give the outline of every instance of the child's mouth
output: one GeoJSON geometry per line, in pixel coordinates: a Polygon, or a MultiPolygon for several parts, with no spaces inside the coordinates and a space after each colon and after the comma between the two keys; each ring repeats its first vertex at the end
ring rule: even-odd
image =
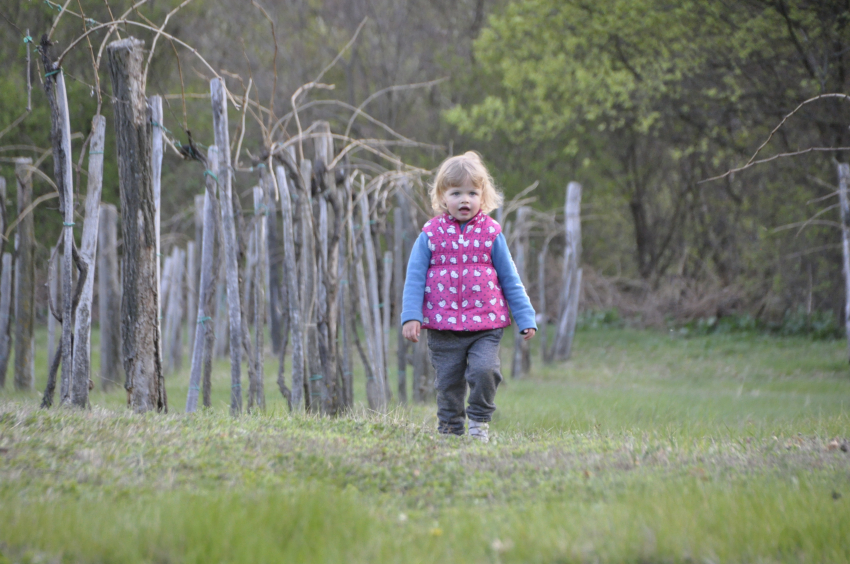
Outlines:
{"type": "Polygon", "coordinates": [[[461,206],[459,209],[460,212],[465,213],[469,212],[469,207],[467,206],[461,206]]]}

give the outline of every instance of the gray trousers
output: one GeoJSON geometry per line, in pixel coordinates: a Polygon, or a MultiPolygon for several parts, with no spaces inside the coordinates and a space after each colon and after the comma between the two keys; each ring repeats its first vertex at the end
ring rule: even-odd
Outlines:
{"type": "Polygon", "coordinates": [[[435,385],[437,402],[438,430],[442,433],[463,435],[467,413],[470,420],[481,422],[488,422],[496,408],[494,401],[497,388],[501,381],[499,350],[503,329],[480,331],[448,331],[428,330],[428,343],[432,364],[436,373],[435,385]],[[468,384],[469,390],[468,409],[464,409],[468,384]]]}

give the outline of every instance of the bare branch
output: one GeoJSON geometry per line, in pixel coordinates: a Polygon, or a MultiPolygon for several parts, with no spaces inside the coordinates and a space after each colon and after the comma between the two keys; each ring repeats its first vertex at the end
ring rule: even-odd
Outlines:
{"type": "Polygon", "coordinates": [[[157,42],[171,16],[177,12],[193,0],[184,0],[183,2],[167,14],[162,24],[157,31],[152,42],[149,55],[144,69],[143,76],[146,82],[148,74],[148,70],[155,51],[157,42]]]}
{"type": "Polygon", "coordinates": [[[778,154],[771,157],[754,161],[741,167],[730,170],[721,175],[713,177],[697,182],[697,184],[701,184],[724,178],[730,175],[747,169],[753,166],[773,161],[773,160],[801,155],[813,152],[833,152],[850,151],[850,147],[811,147],[806,149],[798,151],[778,154]]]}

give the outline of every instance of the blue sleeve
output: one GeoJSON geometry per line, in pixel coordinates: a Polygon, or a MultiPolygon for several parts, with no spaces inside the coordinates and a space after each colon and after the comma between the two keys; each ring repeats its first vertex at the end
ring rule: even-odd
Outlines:
{"type": "Polygon", "coordinates": [[[419,235],[414,244],[409,258],[403,294],[401,324],[411,320],[422,322],[423,318],[422,310],[424,298],[427,271],[430,265],[431,254],[428,237],[424,232],[419,235]]]}
{"type": "Polygon", "coordinates": [[[492,263],[496,270],[501,288],[516,322],[520,330],[531,328],[537,329],[536,315],[512,258],[504,235],[500,233],[496,238],[491,255],[492,263]]]}

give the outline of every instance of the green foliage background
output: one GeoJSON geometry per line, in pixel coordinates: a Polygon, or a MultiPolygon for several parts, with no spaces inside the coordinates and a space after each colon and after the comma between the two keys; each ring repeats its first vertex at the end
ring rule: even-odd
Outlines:
{"type": "MultiPolygon", "coordinates": [[[[470,149],[481,151],[508,198],[538,179],[537,209],[560,210],[568,180],[583,183],[584,257],[586,265],[628,293],[635,280],[654,291],[685,280],[694,283],[698,293],[733,287],[735,296],[707,314],[747,313],[776,321],[801,307],[839,313],[843,303],[837,210],[831,208],[836,181],[833,157],[843,161],[845,153],[815,153],[773,161],[710,183],[702,181],[745,163],[780,120],[804,100],[819,94],[847,91],[850,9],[838,1],[776,0],[710,1],[604,0],[592,3],[578,0],[437,0],[301,0],[278,5],[262,4],[274,26],[255,5],[229,0],[194,0],[171,18],[166,31],[191,44],[240,94],[251,80],[253,96],[280,116],[290,110],[291,93],[317,75],[368,17],[359,38],[323,79],[336,89],[311,92],[308,100],[337,100],[356,107],[374,92],[390,86],[447,78],[437,86],[384,93],[365,109],[404,136],[446,147],[445,151],[401,150],[405,160],[430,169],[449,153],[470,149]],[[804,230],[778,228],[802,222],[822,211],[804,230]]],[[[165,125],[185,143],[187,129],[205,146],[213,139],[207,98],[209,70],[187,50],[160,40],[148,75],[147,94],[166,94],[165,125]]],[[[0,2],[0,127],[12,122],[25,107],[25,29],[37,40],[59,13],[49,2],[0,2]]],[[[783,126],[762,156],[814,147],[848,146],[848,103],[831,98],[806,105],[783,126]]],[[[192,195],[202,191],[201,169],[169,152],[163,169],[165,245],[192,238],[192,195]]],[[[73,131],[83,133],[74,143],[75,161],[97,105],[89,47],[84,41],[66,59],[73,131]]],[[[44,96],[36,77],[32,114],[0,140],[3,158],[36,154],[19,146],[48,147],[49,120],[44,96]]],[[[59,234],[54,199],[35,211],[42,257],[59,234]]],[[[336,131],[344,128],[352,111],[338,105],[319,105],[303,110],[302,122],[328,118],[336,131]]],[[[131,18],[159,24],[180,2],[157,0],[138,5],[131,18]]],[[[109,125],[103,200],[118,203],[117,174],[109,125]]],[[[54,33],[58,53],[85,29],[82,21],[66,13],[54,33]]],[[[105,3],[75,0],[69,7],[99,22],[111,18],[105,3]]],[[[260,127],[248,117],[243,147],[255,155],[264,150],[260,127]]],[[[109,80],[104,61],[99,75],[104,113],[110,121],[109,80]]],[[[382,134],[362,118],[354,123],[354,135],[365,137],[382,134]]],[[[126,26],[119,33],[140,36],[151,46],[151,32],[126,26]]],[[[257,182],[250,174],[239,174],[236,187],[243,192],[257,182]]],[[[118,1],[109,5],[116,18],[133,4],[118,1]]],[[[12,180],[12,165],[3,159],[0,174],[12,180]]],[[[35,197],[51,188],[37,179],[35,197]]],[[[95,51],[105,34],[91,34],[95,51]]],[[[51,175],[52,164],[48,156],[41,169],[51,175]]],[[[231,107],[232,130],[241,116],[231,107]]]]}

